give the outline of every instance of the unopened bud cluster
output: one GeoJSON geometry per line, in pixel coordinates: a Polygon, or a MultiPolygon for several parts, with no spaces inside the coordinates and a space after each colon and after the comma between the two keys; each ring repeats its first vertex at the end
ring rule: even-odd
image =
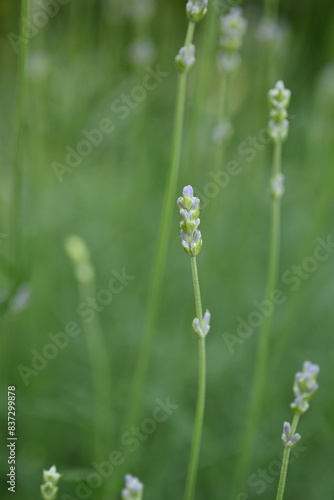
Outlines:
{"type": "Polygon", "coordinates": [[[194,65],[195,61],[195,46],[192,44],[188,45],[190,46],[185,46],[181,48],[175,59],[176,65],[178,69],[181,73],[187,71],[194,65]]]}
{"type": "Polygon", "coordinates": [[[229,13],[220,17],[220,43],[219,41],[220,49],[218,55],[218,65],[221,71],[228,72],[230,73],[236,70],[241,61],[240,51],[245,33],[247,28],[247,22],[243,15],[242,8],[236,7],[231,9],[229,13]]]}
{"type": "Polygon", "coordinates": [[[72,262],[74,266],[75,274],[78,281],[82,283],[86,283],[94,279],[95,272],[91,264],[90,259],[89,251],[86,244],[82,238],[76,235],[71,235],[66,238],[64,244],[66,252],[68,256],[72,262]]]}
{"type": "Polygon", "coordinates": [[[291,447],[295,445],[301,438],[300,434],[296,433],[292,434],[291,428],[291,424],[288,422],[284,422],[283,427],[282,439],[284,444],[289,447],[291,447]]]}
{"type": "Polygon", "coordinates": [[[318,387],[317,383],[316,378],[319,372],[319,366],[308,361],[303,363],[303,372],[296,372],[295,379],[293,389],[295,396],[295,400],[291,403],[291,407],[295,413],[300,415],[304,413],[308,410],[309,406],[309,401],[313,396],[318,387]]]}
{"type": "Polygon", "coordinates": [[[196,22],[200,21],[204,16],[207,12],[207,10],[208,0],[189,0],[186,5],[186,13],[189,20],[189,21],[196,22]]]}
{"type": "Polygon", "coordinates": [[[181,229],[180,233],[181,235],[181,242],[184,249],[188,255],[195,256],[200,252],[202,244],[201,232],[197,229],[200,223],[199,213],[200,215],[200,202],[199,198],[195,197],[192,186],[189,185],[184,187],[182,192],[183,196],[178,198],[177,202],[179,206],[180,210],[179,212],[182,218],[180,223],[181,229]]]}
{"type": "Polygon", "coordinates": [[[284,192],[284,178],[283,174],[279,173],[276,176],[271,179],[270,186],[270,192],[272,197],[276,199],[280,199],[283,196],[284,192]]]}
{"type": "Polygon", "coordinates": [[[49,470],[43,470],[43,483],[40,488],[41,492],[41,495],[44,500],[55,500],[57,496],[58,491],[58,487],[57,485],[61,476],[56,470],[56,466],[52,466],[49,470]]]}
{"type": "Polygon", "coordinates": [[[269,100],[270,111],[269,132],[270,137],[275,141],[281,141],[285,140],[288,134],[289,124],[287,117],[288,116],[287,109],[289,105],[291,96],[291,91],[285,88],[283,81],[278,81],[275,86],[275,88],[270,90],[268,94],[269,100]]]}
{"type": "Polygon", "coordinates": [[[135,477],[129,474],[128,473],[125,477],[125,487],[122,491],[122,500],[142,500],[143,488],[143,484],[135,477]]]}
{"type": "MultiPolygon", "coordinates": [[[[296,372],[293,389],[295,396],[295,400],[290,405],[295,414],[299,416],[307,411],[309,407],[309,401],[313,396],[318,387],[316,379],[319,372],[319,366],[308,361],[305,361],[303,365],[303,372],[296,372]]],[[[284,422],[283,427],[282,439],[285,446],[291,447],[295,445],[301,438],[300,434],[293,432],[291,424],[288,422],[284,422]]]]}
{"type": "Polygon", "coordinates": [[[197,318],[196,317],[193,321],[193,328],[196,334],[199,338],[205,338],[208,333],[210,329],[210,324],[211,316],[210,312],[207,309],[201,321],[197,318]]]}

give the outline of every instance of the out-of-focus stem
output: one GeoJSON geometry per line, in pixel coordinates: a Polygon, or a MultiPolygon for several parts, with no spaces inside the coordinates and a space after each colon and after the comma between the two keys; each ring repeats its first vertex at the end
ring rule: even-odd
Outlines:
{"type": "Polygon", "coordinates": [[[9,232],[10,236],[12,249],[11,251],[14,264],[14,273],[12,273],[11,294],[15,289],[19,281],[20,258],[20,216],[21,190],[23,175],[23,169],[24,157],[23,153],[25,118],[26,86],[27,84],[26,71],[28,47],[28,37],[26,33],[29,11],[29,0],[22,0],[21,4],[20,25],[20,44],[18,56],[17,90],[16,103],[16,127],[14,141],[14,156],[12,174],[12,201],[9,232]]]}
{"type": "MultiPolygon", "coordinates": [[[[258,345],[249,409],[244,432],[240,445],[241,452],[234,479],[233,484],[237,491],[242,490],[243,482],[247,473],[251,454],[253,446],[265,388],[266,375],[268,367],[268,362],[270,335],[272,320],[272,314],[265,316],[263,322],[259,338],[258,345]]],[[[271,293],[276,287],[278,275],[279,261],[280,231],[280,208],[281,206],[280,197],[273,197],[272,201],[271,216],[271,232],[269,250],[269,259],[265,300],[271,300],[271,293]]],[[[281,163],[282,145],[281,141],[275,141],[274,146],[272,177],[274,180],[281,172],[281,163]]]]}

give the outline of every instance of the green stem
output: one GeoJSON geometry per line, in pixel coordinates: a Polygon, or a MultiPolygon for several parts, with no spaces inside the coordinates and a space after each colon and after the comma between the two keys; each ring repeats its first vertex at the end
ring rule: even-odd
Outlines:
{"type": "Polygon", "coordinates": [[[186,167],[189,173],[199,172],[201,176],[206,173],[203,169],[203,159],[198,153],[198,148],[193,148],[194,140],[198,140],[202,128],[203,120],[205,120],[205,107],[203,105],[211,91],[212,87],[212,83],[216,77],[214,65],[212,65],[212,58],[216,50],[217,32],[218,29],[217,14],[213,8],[209,8],[207,15],[208,18],[205,25],[200,46],[196,50],[196,55],[201,61],[200,71],[198,71],[196,81],[196,87],[193,99],[193,105],[191,111],[191,116],[188,125],[190,131],[186,145],[187,147],[186,152],[188,160],[186,167]]]}
{"type": "Polygon", "coordinates": [[[199,281],[197,268],[197,264],[196,257],[191,257],[191,262],[192,274],[194,293],[195,301],[196,313],[198,320],[199,318],[200,326],[202,327],[203,316],[201,300],[199,281]]]}
{"type": "MultiPolygon", "coordinates": [[[[111,378],[108,350],[98,316],[96,316],[91,322],[83,321],[83,327],[91,366],[94,395],[94,456],[98,462],[106,458],[112,448],[112,414],[113,412],[111,398],[112,393],[111,378]]],[[[94,280],[84,283],[78,282],[81,303],[85,303],[88,297],[96,297],[96,292],[94,280]]]]}
{"type": "Polygon", "coordinates": [[[28,37],[25,37],[29,11],[29,0],[22,0],[21,4],[20,25],[20,37],[21,43],[18,58],[18,77],[16,104],[16,128],[14,142],[14,155],[12,177],[12,206],[10,220],[10,227],[12,247],[12,255],[15,266],[15,271],[12,277],[13,282],[11,288],[15,289],[17,285],[20,262],[20,247],[19,243],[20,235],[20,201],[23,171],[23,149],[25,121],[26,78],[27,52],[28,41],[28,37]]]}
{"type": "Polygon", "coordinates": [[[264,16],[274,22],[277,22],[278,14],[279,0],[265,0],[264,5],[264,16]]]}
{"type": "MultiPolygon", "coordinates": [[[[291,446],[285,445],[284,452],[282,460],[281,470],[276,500],[283,500],[284,493],[286,481],[288,467],[289,463],[289,459],[291,448],[291,446]]],[[[299,420],[300,416],[295,414],[292,422],[291,429],[291,437],[295,434],[299,420]]]]}
{"type": "MultiPolygon", "coordinates": [[[[186,100],[187,76],[187,72],[179,74],[178,79],[172,143],[172,150],[170,166],[167,184],[165,192],[164,200],[160,225],[160,231],[157,244],[148,299],[148,307],[144,331],[133,379],[129,409],[125,421],[127,429],[136,422],[139,414],[145,380],[152,348],[153,335],[158,313],[161,297],[164,276],[165,272],[171,223],[175,201],[175,196],[180,164],[185,104],[186,100]]],[[[195,26],[194,22],[189,22],[185,42],[185,46],[189,46],[192,42],[195,26]]]]}
{"type": "MultiPolygon", "coordinates": [[[[200,447],[204,416],[205,404],[206,380],[206,364],[205,341],[205,337],[199,339],[199,360],[198,383],[198,391],[196,413],[188,470],[184,500],[192,500],[194,497],[199,458],[200,447]]],[[[191,257],[191,262],[193,283],[196,309],[196,315],[200,322],[201,329],[203,325],[203,318],[200,291],[197,268],[196,257],[191,257]]]]}
{"type": "MultiPolygon", "coordinates": [[[[222,76],[222,90],[220,94],[219,104],[218,109],[218,125],[223,124],[224,120],[228,119],[228,112],[229,114],[228,106],[229,102],[231,85],[232,77],[232,73],[224,73],[222,76]]],[[[222,168],[225,156],[226,144],[226,138],[223,138],[221,144],[218,144],[216,152],[215,167],[215,171],[218,172],[220,168],[222,168]]]]}
{"type": "MultiPolygon", "coordinates": [[[[266,376],[268,366],[268,362],[270,335],[272,320],[272,314],[264,316],[262,327],[259,338],[250,402],[249,411],[241,446],[242,452],[236,469],[235,478],[233,483],[235,488],[240,488],[246,475],[252,450],[260,412],[265,388],[266,376]]],[[[271,231],[269,251],[268,275],[265,296],[265,300],[271,301],[271,293],[276,287],[278,277],[279,261],[280,233],[280,197],[273,197],[272,201],[271,216],[271,231]]],[[[282,142],[276,141],[274,147],[272,177],[273,179],[281,173],[282,142]]]]}
{"type": "MultiPolygon", "coordinates": [[[[265,45],[264,52],[264,67],[265,77],[263,80],[265,84],[265,89],[271,86],[277,78],[278,65],[277,62],[278,56],[275,45],[275,42],[271,40],[268,40],[265,45]]],[[[279,0],[265,0],[264,9],[264,19],[274,24],[278,24],[279,6],[279,0]]]]}

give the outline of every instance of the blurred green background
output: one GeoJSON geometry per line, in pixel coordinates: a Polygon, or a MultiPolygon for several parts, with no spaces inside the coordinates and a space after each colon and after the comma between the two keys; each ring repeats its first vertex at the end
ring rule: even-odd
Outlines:
{"type": "MultiPolygon", "coordinates": [[[[40,353],[50,341],[48,335],[62,332],[70,320],[83,327],[77,308],[82,301],[71,264],[64,251],[64,238],[74,232],[86,241],[96,273],[96,293],[106,287],[113,270],[136,277],[97,314],[106,344],[112,379],[105,381],[110,390],[112,413],[104,415],[107,454],[96,461],[105,461],[112,450],[124,450],[125,469],[116,467],[111,477],[85,498],[121,498],[108,490],[120,485],[123,472],[132,472],[145,483],[145,500],[182,498],[196,403],[197,344],[191,329],[194,307],[189,259],[181,249],[178,231],[179,218],[176,205],[163,296],[140,418],[151,417],[158,398],[180,406],[130,454],[120,444],[133,372],[143,330],[150,276],[169,161],[177,74],[173,60],[185,37],[184,0],[171,2],[74,0],[57,4],[60,9],[29,41],[23,151],[24,162],[19,171],[19,236],[20,258],[13,262],[12,242],[16,237],[12,226],[16,112],[17,56],[7,34],[19,34],[20,2],[0,1],[0,98],[1,184],[0,188],[1,316],[1,413],[3,420],[1,450],[2,499],[11,498],[4,479],[8,471],[5,443],[7,385],[17,386],[17,499],[38,498],[42,469],[55,464],[62,475],[59,498],[66,492],[75,499],[78,482],[86,480],[93,467],[94,400],[91,365],[84,333],[72,338],[46,367],[23,383],[17,365],[31,366],[33,348],[40,353]],[[114,128],[71,172],[65,172],[60,183],[53,167],[55,161],[64,164],[68,146],[75,150],[86,132],[97,128],[103,119],[113,120],[114,128]],[[167,75],[143,98],[133,99],[122,116],[117,99],[132,92],[157,65],[167,75]],[[30,301],[24,304],[29,289],[30,301]]],[[[208,337],[208,394],[196,499],[229,499],[230,481],[239,451],[239,439],[246,417],[259,328],[244,342],[229,350],[223,333],[236,334],[239,316],[245,320],[254,309],[254,302],[263,300],[268,247],[270,204],[268,189],[273,145],[261,143],[252,160],[237,148],[251,137],[257,137],[268,121],[267,91],[280,78],[292,92],[289,138],[283,148],[283,169],[287,188],[282,201],[282,232],[280,276],[313,255],[318,239],[333,238],[334,178],[334,7],[330,0],[319,3],[309,1],[280,3],[280,33],[272,62],[274,75],[269,76],[266,45],[259,33],[263,3],[243,1],[248,28],[242,54],[242,65],[234,77],[229,106],[235,131],[227,147],[226,160],[237,160],[242,170],[202,211],[201,224],[204,245],[198,260],[203,303],[212,313],[211,331],[208,337]]],[[[285,499],[299,498],[329,500],[334,498],[333,458],[334,427],[333,372],[333,253],[302,279],[296,292],[280,278],[279,287],[288,299],[275,310],[265,404],[249,474],[258,474],[259,469],[269,470],[263,492],[251,485],[242,489],[251,498],[275,499],[278,477],[269,471],[282,452],[281,434],[282,422],[291,418],[292,385],[294,374],[306,358],[320,365],[320,388],[300,426],[302,451],[289,470],[285,499]]],[[[177,197],[185,184],[190,184],[205,194],[216,155],[212,135],[221,85],[216,65],[219,15],[233,2],[214,2],[206,18],[198,25],[195,35],[197,59],[189,77],[181,169],[177,197]]],[[[38,2],[29,1],[33,13],[43,8],[38,2]]]]}

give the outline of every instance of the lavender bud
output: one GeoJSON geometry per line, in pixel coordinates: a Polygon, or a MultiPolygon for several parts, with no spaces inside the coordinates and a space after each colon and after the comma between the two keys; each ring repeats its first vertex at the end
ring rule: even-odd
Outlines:
{"type": "Polygon", "coordinates": [[[223,72],[232,73],[240,66],[241,61],[241,57],[239,53],[238,52],[234,53],[228,53],[223,51],[219,51],[218,53],[217,60],[218,69],[223,72]]]}
{"type": "Polygon", "coordinates": [[[42,498],[45,500],[55,500],[57,496],[58,491],[58,487],[57,487],[52,483],[50,482],[46,482],[40,486],[40,490],[42,498]]]}
{"type": "Polygon", "coordinates": [[[61,476],[62,475],[58,473],[56,469],[56,466],[52,466],[49,470],[43,470],[43,481],[46,482],[53,482],[51,483],[56,484],[58,483],[61,476]]]}
{"type": "Polygon", "coordinates": [[[282,439],[285,445],[288,442],[291,430],[291,426],[289,422],[284,422],[283,427],[282,439]]]}
{"type": "Polygon", "coordinates": [[[95,272],[93,267],[90,261],[90,256],[88,248],[86,244],[83,239],[76,235],[72,235],[65,238],[64,244],[65,250],[73,265],[75,270],[75,274],[78,281],[84,283],[92,281],[94,278],[95,272]]]}
{"type": "Polygon", "coordinates": [[[207,12],[207,8],[208,0],[189,0],[186,5],[186,13],[189,20],[189,21],[196,22],[200,21],[205,15],[207,12]]]}
{"type": "Polygon", "coordinates": [[[281,51],[286,48],[287,43],[289,38],[290,30],[287,24],[278,23],[266,17],[263,17],[258,26],[255,33],[257,38],[261,44],[270,46],[274,49],[280,49],[281,51]]]}
{"type": "Polygon", "coordinates": [[[152,64],[156,57],[156,48],[152,40],[148,38],[138,38],[132,42],[129,46],[127,50],[128,59],[133,66],[138,67],[152,64]]]}
{"type": "Polygon", "coordinates": [[[273,141],[281,141],[283,142],[287,137],[289,128],[289,124],[288,120],[285,120],[280,123],[278,123],[272,120],[270,120],[268,126],[269,124],[269,135],[273,141]]]}
{"type": "Polygon", "coordinates": [[[282,174],[278,174],[273,178],[271,180],[271,196],[276,199],[277,199],[281,198],[284,193],[284,177],[282,174]]]}
{"type": "Polygon", "coordinates": [[[191,199],[193,198],[194,192],[192,186],[188,185],[183,188],[182,193],[184,197],[187,197],[191,199]]]}
{"type": "Polygon", "coordinates": [[[197,336],[202,337],[203,335],[203,333],[200,326],[200,322],[198,318],[195,318],[193,321],[192,325],[194,330],[197,335],[197,336]]]}
{"type": "Polygon", "coordinates": [[[285,88],[283,81],[280,80],[276,82],[275,87],[276,88],[272,89],[268,92],[269,100],[271,107],[276,108],[284,108],[286,109],[289,105],[291,97],[291,92],[290,90],[285,88]]]}
{"type": "Polygon", "coordinates": [[[187,71],[192,67],[195,62],[195,47],[192,43],[190,46],[181,48],[175,59],[176,65],[178,69],[181,73],[187,71]]]}
{"type": "Polygon", "coordinates": [[[291,438],[290,442],[288,443],[292,446],[296,444],[301,438],[301,435],[299,433],[295,433],[291,438]]]}
{"type": "Polygon", "coordinates": [[[132,500],[142,500],[143,486],[143,484],[136,478],[129,474],[128,473],[125,477],[125,487],[122,491],[122,499],[125,500],[131,499],[132,500]]]}
{"type": "Polygon", "coordinates": [[[212,130],[212,139],[215,144],[221,144],[230,139],[233,133],[233,128],[231,122],[228,118],[224,118],[221,122],[214,126],[212,130]]]}

